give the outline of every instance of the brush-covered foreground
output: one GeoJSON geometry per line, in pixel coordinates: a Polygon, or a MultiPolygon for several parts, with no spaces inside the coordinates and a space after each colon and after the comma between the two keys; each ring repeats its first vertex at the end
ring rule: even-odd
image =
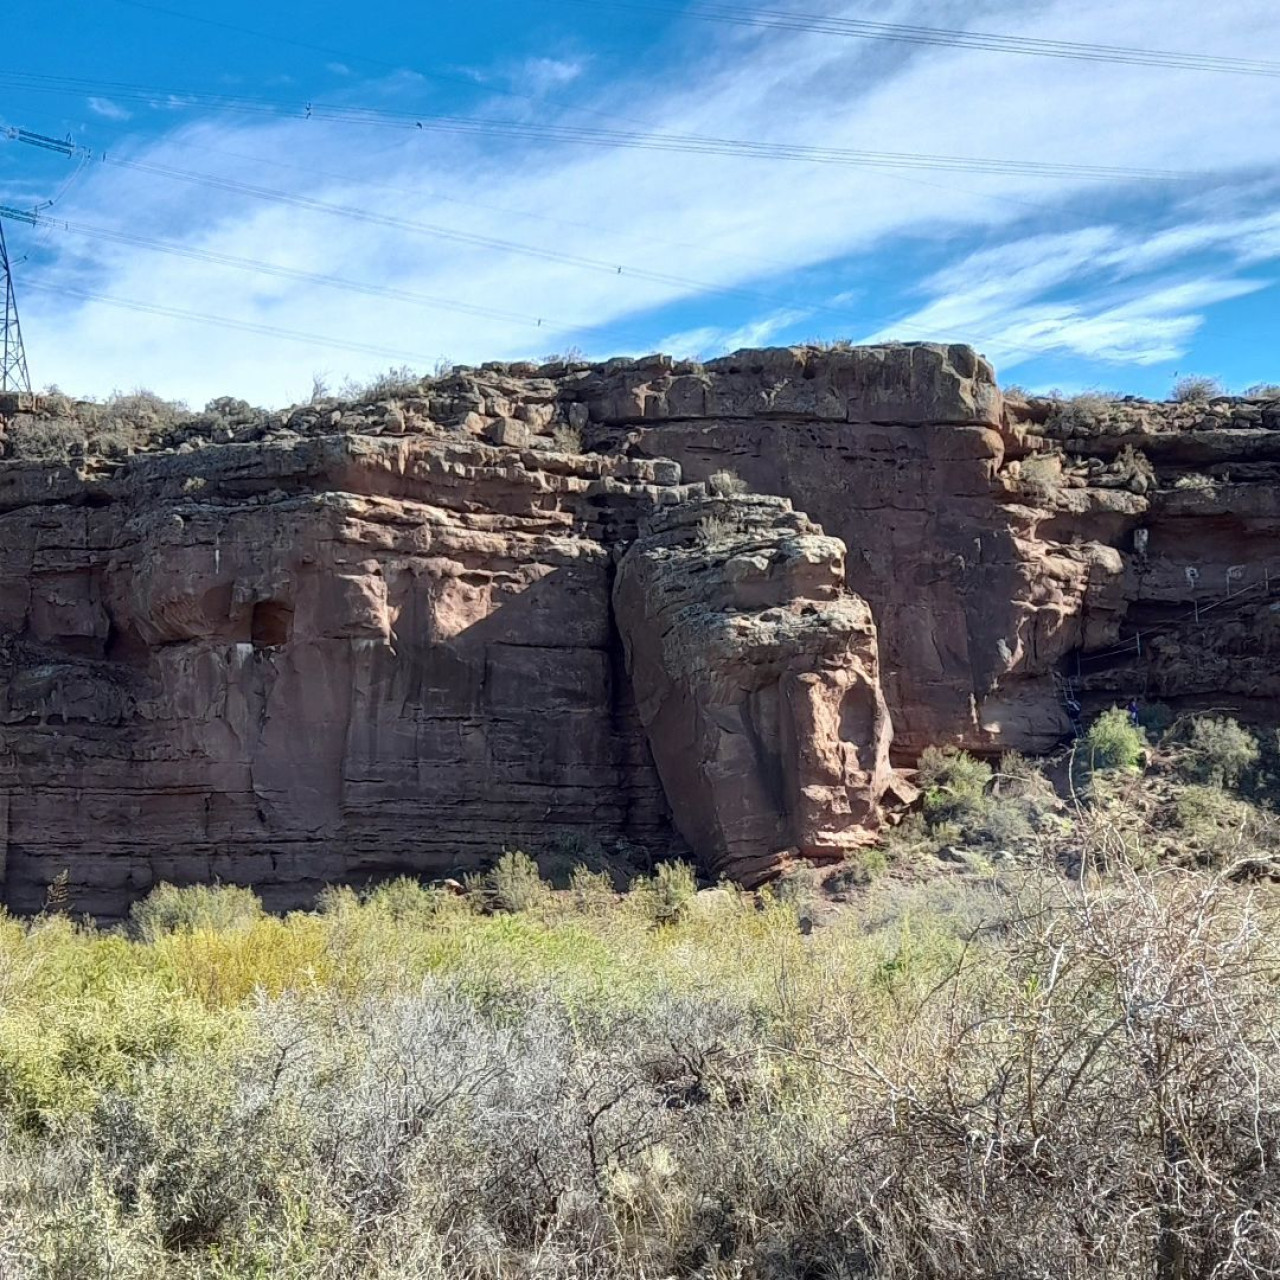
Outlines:
{"type": "Polygon", "coordinates": [[[802,874],[757,898],[724,888],[697,893],[687,869],[668,867],[619,896],[605,878],[582,872],[555,894],[516,856],[461,896],[401,880],[363,895],[333,890],[317,912],[269,918],[244,889],[157,890],[124,931],[102,932],[58,916],[0,922],[0,1277],[21,1279],[644,1277],[839,1278],[1107,1276],[1175,1280],[1280,1274],[1280,901],[1267,878],[1268,810],[1184,773],[1195,766],[1191,733],[1165,776],[1133,760],[1094,760],[1086,798],[1064,811],[1037,772],[1012,761],[997,771],[945,753],[927,761],[924,819],[887,849],[888,875],[872,861],[840,872],[849,902],[825,927],[803,928],[827,887],[802,874]],[[1180,804],[1203,847],[1223,845],[1220,869],[1171,865],[1180,804]],[[926,880],[910,869],[940,832],[949,850],[926,880]],[[992,862],[979,851],[1004,841],[1020,853],[992,862]]]}

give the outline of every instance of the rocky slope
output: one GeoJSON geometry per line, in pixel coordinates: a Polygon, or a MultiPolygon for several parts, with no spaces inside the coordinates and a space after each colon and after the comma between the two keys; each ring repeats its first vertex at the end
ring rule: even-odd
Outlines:
{"type": "Polygon", "coordinates": [[[692,851],[708,870],[756,881],[790,854],[829,857],[873,836],[884,804],[910,789],[894,772],[930,743],[1042,751],[1071,731],[1067,704],[1141,695],[1232,705],[1276,696],[1280,403],[1003,402],[988,364],[961,345],[750,351],[704,365],[652,359],[461,370],[362,404],[322,403],[271,416],[225,400],[197,418],[165,424],[141,452],[53,420],[67,405],[32,414],[0,406],[0,879],[6,904],[30,911],[64,870],[73,907],[110,917],[161,878],[250,881],[276,906],[304,901],[323,883],[407,870],[439,875],[477,865],[507,845],[641,845],[656,857],[692,851]]]}

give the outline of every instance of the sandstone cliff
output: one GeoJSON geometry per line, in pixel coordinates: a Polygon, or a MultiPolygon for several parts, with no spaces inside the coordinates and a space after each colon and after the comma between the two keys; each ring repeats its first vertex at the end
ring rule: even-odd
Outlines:
{"type": "Polygon", "coordinates": [[[144,451],[108,460],[90,436],[59,461],[21,461],[17,444],[51,424],[0,404],[0,756],[0,877],[9,906],[37,909],[53,876],[66,869],[74,908],[110,916],[161,878],[251,881],[277,906],[304,901],[323,883],[408,870],[437,875],[469,868],[511,844],[637,844],[657,856],[693,852],[709,870],[757,880],[785,855],[830,856],[873,835],[893,772],[931,742],[952,742],[983,751],[1048,749],[1070,731],[1064,680],[1083,702],[1137,694],[1213,701],[1274,698],[1280,404],[1223,400],[1206,406],[1004,404],[989,366],[965,346],[750,351],[704,365],[652,359],[462,370],[367,404],[317,404],[270,416],[235,406],[170,426],[144,451]],[[734,495],[711,478],[729,470],[750,492],[734,495]]]}

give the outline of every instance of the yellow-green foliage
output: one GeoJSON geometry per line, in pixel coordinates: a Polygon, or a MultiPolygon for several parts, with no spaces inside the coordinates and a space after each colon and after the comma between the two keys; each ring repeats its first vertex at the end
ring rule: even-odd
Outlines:
{"type": "Polygon", "coordinates": [[[224,910],[231,900],[171,889],[135,917],[166,926],[107,934],[57,919],[23,923],[0,917],[0,1276],[28,1280],[239,1280],[323,1276],[354,1280],[590,1279],[1027,1276],[1053,1274],[1147,1279],[1169,1255],[1205,1260],[1236,1248],[1242,1275],[1274,1274],[1280,1255],[1280,1210],[1264,1179],[1280,1113],[1275,897],[1180,873],[1120,877],[1098,888],[1031,873],[978,883],[954,876],[909,887],[882,875],[835,924],[802,935],[793,902],[722,887],[701,896],[687,867],[668,865],[622,899],[585,872],[560,898],[534,892],[535,910],[498,910],[403,880],[370,891],[332,890],[315,914],[224,910]]]}
{"type": "Polygon", "coordinates": [[[0,968],[4,973],[0,1015],[0,1113],[22,1128],[38,1127],[91,1105],[104,1091],[127,1087],[136,1070],[152,1061],[189,1050],[198,1052],[235,1031],[237,1019],[221,1010],[212,1015],[207,1005],[184,987],[184,978],[163,952],[121,938],[80,929],[57,916],[29,926],[6,920],[0,933],[0,968]]]}
{"type": "Polygon", "coordinates": [[[204,929],[231,930],[248,927],[262,915],[261,904],[250,889],[234,886],[196,886],[181,888],[165,883],[131,908],[130,925],[135,935],[146,941],[153,941],[166,934],[182,932],[189,933],[204,929]]]}
{"type": "Polygon", "coordinates": [[[691,867],[687,863],[668,862],[659,865],[651,878],[633,880],[631,887],[631,900],[641,911],[654,921],[661,924],[673,923],[684,914],[697,892],[696,878],[691,867]]]}
{"type": "Polygon", "coordinates": [[[529,855],[517,850],[510,850],[503,853],[495,866],[488,872],[474,880],[472,887],[474,896],[483,904],[494,910],[511,912],[534,911],[546,907],[550,900],[550,887],[542,878],[537,864],[529,855]]]}

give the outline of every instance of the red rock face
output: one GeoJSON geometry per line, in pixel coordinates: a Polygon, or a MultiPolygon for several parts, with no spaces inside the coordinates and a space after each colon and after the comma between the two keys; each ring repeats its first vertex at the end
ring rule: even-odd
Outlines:
{"type": "MultiPolygon", "coordinates": [[[[679,850],[623,671],[609,608],[611,566],[604,525],[589,510],[601,476],[534,472],[484,446],[332,437],[283,445],[234,446],[197,455],[204,484],[193,492],[189,457],[152,458],[103,484],[104,505],[25,503],[4,516],[0,602],[8,639],[0,697],[0,784],[8,804],[0,832],[10,906],[37,910],[53,874],[69,869],[74,908],[110,917],[160,879],[252,882],[274,906],[301,903],[325,883],[401,871],[438,875],[476,865],[507,846],[544,847],[562,838],[636,842],[664,854],[679,850]]],[[[617,458],[593,468],[640,510],[657,490],[630,478],[646,468],[617,458]]]]}
{"type": "Polygon", "coordinates": [[[866,604],[846,591],[843,547],[779,498],[712,498],[666,506],[649,519],[622,559],[613,594],[643,723],[678,827],[709,873],[751,884],[768,877],[782,858],[837,859],[873,838],[879,823],[879,802],[891,779],[888,755],[891,728],[879,681],[875,627],[866,604]]]}
{"type": "Polygon", "coordinates": [[[194,421],[170,434],[166,449],[111,463],[81,451],[68,466],[11,460],[28,420],[0,405],[0,636],[0,875],[6,905],[36,910],[54,876],[67,871],[73,909],[112,917],[160,879],[246,881],[279,906],[306,902],[322,884],[404,871],[440,876],[481,865],[504,847],[633,843],[660,857],[693,852],[708,870],[757,880],[789,852],[825,858],[873,835],[894,760],[909,765],[925,744],[951,742],[988,752],[1047,749],[1070,730],[1056,676],[1067,673],[1085,706],[1137,695],[1232,706],[1278,697],[1280,404],[1003,406],[990,367],[966,347],[918,346],[746,352],[703,366],[656,358],[598,365],[490,366],[425,383],[418,394],[376,404],[305,406],[288,414],[194,421]],[[708,478],[727,469],[779,503],[722,497],[721,550],[698,536],[708,478]]]}

